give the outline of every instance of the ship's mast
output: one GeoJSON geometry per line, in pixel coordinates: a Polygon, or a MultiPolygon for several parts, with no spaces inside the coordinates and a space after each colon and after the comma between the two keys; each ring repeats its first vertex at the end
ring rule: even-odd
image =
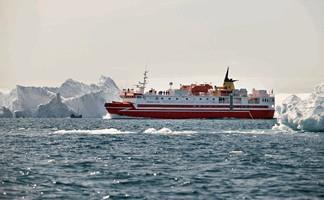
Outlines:
{"type": "Polygon", "coordinates": [[[144,74],[143,82],[139,82],[138,89],[139,87],[139,92],[143,94],[144,94],[146,86],[148,82],[147,83],[148,76],[147,75],[148,71],[146,70],[145,69],[144,74]]]}

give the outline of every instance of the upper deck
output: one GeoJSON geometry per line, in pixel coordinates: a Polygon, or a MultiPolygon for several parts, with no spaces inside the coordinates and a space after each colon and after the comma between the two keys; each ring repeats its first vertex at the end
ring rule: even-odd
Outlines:
{"type": "Polygon", "coordinates": [[[216,105],[232,106],[236,105],[242,107],[261,106],[274,109],[275,99],[271,91],[269,94],[266,90],[257,90],[253,89],[251,93],[249,94],[246,89],[235,89],[234,82],[238,80],[229,79],[228,75],[229,69],[227,69],[223,85],[221,86],[213,86],[210,84],[202,84],[180,85],[180,89],[172,89],[173,82],[170,83],[170,89],[163,91],[157,91],[152,88],[148,92],[144,92],[147,81],[147,72],[144,73],[144,81],[139,83],[139,91],[135,91],[131,89],[123,90],[121,96],[125,102],[131,102],[137,105],[142,105],[146,104],[153,105],[171,105],[186,106],[190,105],[197,106],[218,106],[216,105]]]}

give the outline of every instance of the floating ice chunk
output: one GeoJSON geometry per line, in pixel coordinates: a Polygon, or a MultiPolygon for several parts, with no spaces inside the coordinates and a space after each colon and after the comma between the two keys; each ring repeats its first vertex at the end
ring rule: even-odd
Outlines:
{"type": "Polygon", "coordinates": [[[238,155],[243,154],[243,151],[238,150],[234,150],[229,152],[230,154],[234,154],[238,155]]]}
{"type": "Polygon", "coordinates": [[[283,124],[275,124],[272,128],[273,131],[277,132],[288,133],[292,133],[296,132],[296,131],[287,126],[283,124]]]}

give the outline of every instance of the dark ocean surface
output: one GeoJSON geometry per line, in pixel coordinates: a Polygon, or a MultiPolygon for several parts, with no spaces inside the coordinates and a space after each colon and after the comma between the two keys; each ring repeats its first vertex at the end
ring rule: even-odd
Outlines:
{"type": "Polygon", "coordinates": [[[324,133],[297,132],[272,129],[275,120],[173,120],[118,120],[96,119],[0,119],[0,199],[160,199],[324,199],[324,133]]]}

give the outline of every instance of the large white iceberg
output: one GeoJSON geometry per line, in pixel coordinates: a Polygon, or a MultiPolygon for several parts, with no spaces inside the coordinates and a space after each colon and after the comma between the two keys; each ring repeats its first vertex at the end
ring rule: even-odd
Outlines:
{"type": "Polygon", "coordinates": [[[119,90],[115,83],[111,78],[107,77],[101,76],[98,84],[92,84],[90,85],[91,89],[90,90],[91,92],[78,96],[70,98],[64,100],[64,103],[68,105],[71,109],[85,117],[100,117],[104,116],[107,112],[104,106],[105,102],[110,102],[114,100],[119,100],[119,90]]]}
{"type": "Polygon", "coordinates": [[[296,95],[292,95],[285,99],[280,105],[276,107],[277,114],[279,124],[287,126],[294,130],[300,130],[316,132],[320,132],[324,131],[324,83],[323,83],[315,87],[314,91],[310,94],[308,98],[302,99],[296,95]]]}
{"type": "Polygon", "coordinates": [[[39,105],[48,103],[48,102],[56,96],[56,94],[41,87],[27,87],[18,85],[16,88],[16,97],[12,103],[11,108],[15,111],[19,110],[22,111],[26,111],[35,112],[37,109],[39,105]]]}
{"type": "MultiPolygon", "coordinates": [[[[16,117],[60,117],[60,114],[54,114],[56,109],[63,108],[63,104],[67,106],[70,111],[81,114],[85,117],[101,117],[105,115],[106,111],[104,107],[104,102],[110,102],[114,100],[119,100],[119,90],[114,81],[109,77],[101,76],[97,84],[87,84],[70,79],[66,81],[59,87],[32,87],[18,86],[9,93],[8,94],[0,93],[0,106],[4,106],[12,111],[16,117]],[[60,101],[57,101],[57,94],[60,94],[60,101]],[[46,112],[46,110],[50,111],[52,112],[46,112]]],[[[67,112],[63,115],[65,116],[71,112],[67,112]]],[[[67,110],[64,107],[64,112],[67,110]]]]}

